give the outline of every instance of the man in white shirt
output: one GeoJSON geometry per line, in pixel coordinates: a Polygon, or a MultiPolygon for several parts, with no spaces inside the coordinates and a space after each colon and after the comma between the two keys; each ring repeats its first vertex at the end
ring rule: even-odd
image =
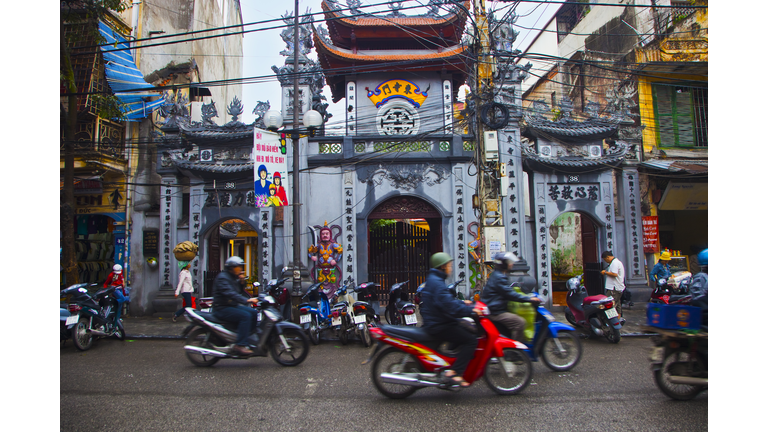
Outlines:
{"type": "Polygon", "coordinates": [[[625,288],[624,281],[624,266],[618,259],[613,256],[611,251],[604,251],[601,256],[604,261],[609,264],[608,270],[602,270],[601,273],[606,276],[606,281],[605,285],[606,295],[613,297],[616,310],[619,314],[619,316],[622,316],[621,305],[621,300],[622,294],[625,288]]]}

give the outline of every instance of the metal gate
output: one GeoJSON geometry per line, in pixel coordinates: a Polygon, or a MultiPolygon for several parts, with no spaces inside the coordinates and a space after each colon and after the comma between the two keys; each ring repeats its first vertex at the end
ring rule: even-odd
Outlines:
{"type": "Polygon", "coordinates": [[[383,302],[387,301],[390,287],[397,282],[410,281],[403,288],[409,295],[414,293],[419,285],[425,281],[429,268],[430,244],[430,231],[408,223],[399,221],[394,223],[379,227],[370,231],[369,279],[381,285],[377,293],[379,300],[383,302]]]}

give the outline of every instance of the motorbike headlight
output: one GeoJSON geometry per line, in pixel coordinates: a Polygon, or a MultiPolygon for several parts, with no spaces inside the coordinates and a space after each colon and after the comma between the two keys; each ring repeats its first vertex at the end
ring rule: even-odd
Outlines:
{"type": "Polygon", "coordinates": [[[264,309],[263,312],[271,321],[278,321],[280,318],[280,316],[272,310],[268,309],[264,309]]]}

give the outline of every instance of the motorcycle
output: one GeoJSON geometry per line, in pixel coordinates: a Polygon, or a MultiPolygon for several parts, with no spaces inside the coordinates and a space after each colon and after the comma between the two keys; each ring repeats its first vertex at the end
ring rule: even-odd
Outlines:
{"type": "MultiPolygon", "coordinates": [[[[80,283],[61,291],[61,296],[70,298],[68,307],[70,315],[65,322],[65,326],[69,328],[73,342],[77,349],[85,351],[91,348],[95,339],[113,336],[121,340],[125,340],[125,333],[122,320],[116,320],[117,300],[112,294],[116,288],[112,286],[99,290],[91,296],[87,289],[88,283],[80,283]]],[[[94,287],[99,284],[89,284],[94,287]]]]}
{"type": "MultiPolygon", "coordinates": [[[[285,320],[290,320],[291,307],[290,306],[290,294],[288,289],[282,286],[287,281],[292,278],[288,277],[278,279],[273,279],[267,282],[267,285],[263,292],[272,297],[276,301],[278,308],[281,312],[285,320]]],[[[259,292],[260,284],[259,282],[253,282],[253,290],[251,294],[252,298],[259,292]]]]}
{"type": "MultiPolygon", "coordinates": [[[[74,327],[75,323],[67,324],[67,322],[71,314],[68,307],[60,307],[60,337],[61,345],[63,346],[67,339],[71,338],[71,329],[74,327]]],[[[69,306],[64,304],[63,306],[69,306]]]]}
{"type": "Polygon", "coordinates": [[[355,328],[352,324],[352,319],[350,311],[350,303],[354,300],[347,294],[348,288],[348,284],[343,284],[336,292],[333,304],[331,308],[330,316],[331,322],[330,327],[335,333],[343,345],[348,344],[350,333],[354,332],[355,328]]]}
{"type": "Polygon", "coordinates": [[[660,279],[656,282],[656,286],[650,297],[649,302],[652,303],[657,303],[670,304],[670,302],[679,303],[679,299],[687,295],[689,286],[691,282],[690,272],[682,272],[671,276],[669,279],[660,279]]]}
{"type": "Polygon", "coordinates": [[[569,323],[575,327],[580,327],[586,329],[592,334],[599,336],[605,336],[610,343],[618,343],[621,338],[620,330],[625,322],[624,318],[619,318],[618,313],[615,308],[613,298],[600,294],[592,296],[588,296],[586,289],[580,282],[580,277],[577,276],[567,281],[566,285],[568,290],[566,300],[567,306],[565,310],[565,316],[569,323]]]}
{"type": "MultiPolygon", "coordinates": [[[[447,352],[441,348],[442,342],[434,339],[421,328],[389,325],[371,328],[371,335],[377,340],[377,347],[366,363],[371,362],[372,381],[379,392],[392,399],[406,398],[419,389],[427,387],[434,387],[445,390],[457,390],[461,388],[444,376],[443,371],[450,369],[455,360],[455,352],[447,352]]],[[[478,345],[473,357],[462,376],[470,384],[483,377],[490,388],[498,394],[505,395],[517,394],[526,388],[531,381],[533,369],[531,361],[526,351],[526,345],[500,335],[496,327],[487,317],[489,313],[487,306],[479,301],[475,306],[482,311],[473,317],[478,333],[478,345]]]]}
{"type": "MultiPolygon", "coordinates": [[[[414,296],[414,303],[418,306],[420,311],[422,301],[421,294],[425,286],[425,282],[419,285],[414,296]]],[[[463,300],[463,296],[460,297],[456,289],[457,286],[465,280],[461,279],[455,282],[454,282],[447,287],[453,296],[454,297],[463,300]]]]}
{"type": "MultiPolygon", "coordinates": [[[[579,363],[582,352],[581,342],[574,328],[566,324],[557,322],[554,316],[540,303],[536,309],[536,319],[533,340],[527,346],[526,351],[532,361],[536,361],[540,358],[547,367],[554,371],[567,371],[572,369],[579,363]]],[[[498,328],[503,336],[510,337],[510,331],[505,328],[498,328]]],[[[534,292],[532,296],[537,296],[534,292]]]]}
{"type": "Polygon", "coordinates": [[[416,310],[416,306],[409,301],[408,293],[401,288],[410,281],[403,281],[405,282],[395,283],[391,288],[389,294],[389,301],[385,311],[385,317],[388,324],[393,325],[399,325],[404,324],[410,326],[416,326],[417,322],[417,318],[415,314],[416,310]]]}
{"type": "Polygon", "coordinates": [[[656,385],[664,394],[673,399],[680,400],[690,400],[706,389],[708,385],[708,336],[706,332],[692,333],[646,326],[644,329],[656,332],[659,335],[652,338],[655,346],[650,354],[651,367],[656,385]]]}
{"type": "Polygon", "coordinates": [[[326,295],[322,290],[323,283],[315,283],[308,288],[302,299],[308,299],[308,303],[303,303],[298,305],[300,317],[300,324],[308,335],[313,344],[319,344],[320,338],[320,333],[324,330],[329,328],[331,321],[330,317],[331,311],[330,304],[326,295]]]}
{"type": "Polygon", "coordinates": [[[277,308],[277,302],[271,296],[259,294],[257,307],[260,311],[259,322],[256,332],[248,338],[249,346],[254,352],[251,356],[244,356],[236,353],[232,349],[237,338],[237,323],[219,320],[211,313],[199,311],[189,307],[185,307],[185,317],[192,323],[181,333],[186,339],[184,348],[187,357],[195,366],[212,366],[222,358],[245,359],[254,356],[266,357],[269,353],[276,362],[283,366],[296,366],[304,361],[309,351],[309,344],[307,336],[299,325],[284,320],[277,308]]]}
{"type": "Polygon", "coordinates": [[[372,338],[370,334],[370,327],[378,325],[380,320],[378,314],[375,313],[373,305],[376,300],[375,287],[381,285],[371,282],[367,282],[353,288],[358,297],[358,301],[354,302],[352,306],[353,312],[351,318],[355,333],[362,342],[364,347],[370,347],[372,343],[372,338]]]}

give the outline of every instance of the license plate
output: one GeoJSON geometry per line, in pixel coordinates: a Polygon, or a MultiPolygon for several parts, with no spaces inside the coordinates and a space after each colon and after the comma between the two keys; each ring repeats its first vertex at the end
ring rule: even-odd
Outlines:
{"type": "Polygon", "coordinates": [[[337,318],[332,318],[331,326],[340,326],[342,322],[342,321],[341,317],[335,317],[337,318]]]}
{"type": "Polygon", "coordinates": [[[415,315],[411,314],[412,315],[405,315],[405,321],[406,325],[415,324],[417,323],[417,319],[415,315]]]}
{"type": "Polygon", "coordinates": [[[76,324],[79,320],[79,314],[74,314],[76,315],[70,315],[67,319],[65,325],[69,326],[70,325],[76,324]]]}
{"type": "Polygon", "coordinates": [[[354,318],[354,323],[357,324],[361,324],[366,322],[366,316],[364,315],[356,315],[354,318]]]}
{"type": "Polygon", "coordinates": [[[665,347],[654,347],[651,352],[649,359],[653,362],[661,362],[663,358],[664,348],[665,347]]]}
{"type": "Polygon", "coordinates": [[[311,321],[311,316],[310,314],[300,315],[300,322],[301,324],[308,323],[311,321]]]}
{"type": "Polygon", "coordinates": [[[202,311],[200,312],[204,312],[209,313],[211,312],[211,308],[204,308],[200,310],[202,311]]]}
{"type": "Polygon", "coordinates": [[[606,317],[609,319],[614,318],[618,316],[618,314],[615,308],[611,308],[605,310],[606,317]]]}

